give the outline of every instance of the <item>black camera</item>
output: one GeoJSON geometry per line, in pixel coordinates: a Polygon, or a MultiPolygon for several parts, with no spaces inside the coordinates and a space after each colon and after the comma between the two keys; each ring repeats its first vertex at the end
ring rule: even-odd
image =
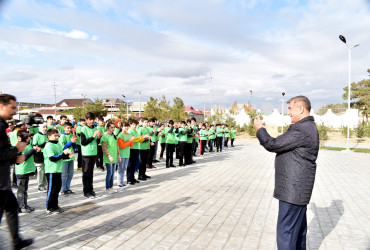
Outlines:
{"type": "Polygon", "coordinates": [[[18,127],[23,125],[26,124],[30,126],[34,125],[35,124],[41,124],[45,121],[44,120],[42,116],[39,117],[39,116],[32,115],[34,114],[30,114],[26,116],[23,121],[17,123],[16,126],[18,127]]]}

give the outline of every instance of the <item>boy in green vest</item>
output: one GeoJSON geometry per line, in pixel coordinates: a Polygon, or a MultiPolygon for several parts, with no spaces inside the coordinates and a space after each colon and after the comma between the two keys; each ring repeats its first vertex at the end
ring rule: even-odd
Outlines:
{"type": "Polygon", "coordinates": [[[236,137],[236,131],[237,133],[236,128],[235,130],[233,126],[232,125],[230,132],[231,143],[231,147],[234,147],[234,144],[233,144],[236,137]]]}
{"type": "Polygon", "coordinates": [[[97,156],[97,139],[102,136],[100,132],[94,125],[95,115],[91,112],[86,113],[86,121],[87,125],[82,128],[80,133],[81,137],[81,147],[83,162],[83,167],[82,165],[83,171],[82,177],[83,185],[83,193],[86,198],[95,198],[96,195],[93,189],[93,171],[97,156]]]}
{"type": "Polygon", "coordinates": [[[47,126],[47,130],[52,129],[56,128],[55,127],[53,124],[53,117],[51,116],[47,116],[47,121],[46,119],[47,126]]]}
{"type": "Polygon", "coordinates": [[[149,135],[151,136],[150,143],[150,148],[148,156],[147,168],[151,169],[155,168],[157,168],[153,166],[153,159],[155,152],[156,147],[155,145],[158,139],[158,132],[160,132],[155,124],[156,119],[155,118],[151,118],[148,122],[149,126],[147,127],[149,131],[149,135]]]}
{"type": "Polygon", "coordinates": [[[62,181],[62,194],[65,195],[71,194],[73,193],[70,188],[70,186],[74,171],[74,166],[73,166],[75,158],[74,153],[77,152],[77,147],[76,143],[77,139],[72,133],[72,124],[68,122],[64,122],[64,131],[61,135],[59,139],[59,144],[62,146],[63,150],[68,149],[68,152],[73,154],[73,158],[63,160],[62,181]]]}
{"type": "Polygon", "coordinates": [[[47,125],[48,124],[44,123],[39,125],[39,132],[33,136],[33,145],[38,147],[39,149],[40,147],[40,151],[37,151],[34,155],[35,168],[37,169],[37,177],[38,189],[39,191],[43,191],[47,190],[47,181],[45,173],[45,169],[43,151],[48,139],[46,135],[47,127],[47,125]]]}
{"type": "Polygon", "coordinates": [[[170,120],[168,124],[168,127],[165,128],[166,144],[166,168],[172,167],[176,167],[173,163],[173,154],[175,149],[176,139],[176,135],[174,125],[174,121],[172,120],[170,120]]]}
{"type": "Polygon", "coordinates": [[[217,124],[216,127],[216,142],[217,152],[222,152],[222,143],[223,135],[223,131],[221,127],[221,124],[217,124]]]}
{"type": "MultiPolygon", "coordinates": [[[[130,156],[130,149],[134,144],[133,139],[134,141],[134,136],[129,135],[128,131],[129,127],[129,123],[123,121],[122,126],[122,132],[120,132],[118,136],[117,143],[118,144],[121,158],[121,162],[118,162],[117,177],[117,181],[118,187],[122,189],[126,187],[124,183],[124,176],[129,162],[130,156]]],[[[129,180],[129,175],[127,172],[127,180],[129,180]]]]}
{"type": "Polygon", "coordinates": [[[187,145],[188,135],[189,130],[190,129],[186,128],[186,123],[187,122],[183,121],[180,123],[180,127],[178,132],[179,146],[179,166],[185,166],[186,164],[186,160],[185,163],[184,165],[184,157],[185,155],[185,159],[187,159],[185,154],[187,145]]]}
{"type": "Polygon", "coordinates": [[[199,130],[200,142],[200,153],[202,157],[204,154],[205,149],[207,142],[208,138],[207,134],[208,135],[207,131],[204,124],[203,123],[200,132],[199,130]]]}
{"type": "Polygon", "coordinates": [[[214,141],[216,137],[215,132],[214,125],[211,125],[208,131],[209,137],[209,152],[214,152],[213,149],[214,141]]]}
{"type": "Polygon", "coordinates": [[[82,155],[81,144],[80,140],[81,132],[82,128],[86,125],[86,123],[85,119],[81,118],[79,121],[78,125],[76,129],[77,143],[76,141],[77,147],[77,152],[78,150],[77,159],[77,171],[82,171],[82,155]]]}
{"type": "Polygon", "coordinates": [[[225,139],[224,140],[224,146],[227,147],[228,147],[228,143],[230,136],[230,131],[228,125],[225,125],[224,134],[225,139]]]}
{"type": "MultiPolygon", "coordinates": [[[[97,154],[96,166],[99,171],[104,172],[103,159],[103,157],[102,144],[100,139],[98,139],[97,154]]],[[[100,132],[101,135],[105,135],[103,134],[108,130],[106,130],[104,122],[104,118],[103,117],[99,117],[98,120],[98,126],[96,127],[100,132]]]]}
{"type": "Polygon", "coordinates": [[[68,148],[63,150],[62,146],[58,143],[59,135],[59,131],[55,129],[49,129],[47,132],[47,136],[49,141],[47,142],[43,152],[44,156],[45,164],[45,170],[48,182],[46,205],[47,213],[61,213],[65,211],[59,207],[58,202],[58,196],[61,189],[61,185],[62,181],[61,175],[63,167],[63,159],[68,159],[74,156],[70,153],[68,148]]]}
{"type": "Polygon", "coordinates": [[[64,131],[64,125],[67,121],[67,116],[65,115],[61,115],[60,118],[60,122],[57,126],[57,130],[61,133],[65,132],[64,131]]]}
{"type": "Polygon", "coordinates": [[[165,129],[163,122],[160,126],[160,131],[161,131],[158,136],[159,140],[159,143],[161,147],[160,156],[159,160],[163,160],[164,159],[163,156],[166,145],[166,144],[165,140],[166,142],[164,127],[165,129]]]}
{"type": "MultiPolygon", "coordinates": [[[[21,153],[25,155],[25,161],[20,164],[15,164],[15,172],[17,179],[18,186],[17,195],[18,204],[20,213],[29,213],[35,210],[28,205],[27,201],[28,195],[27,191],[28,193],[29,176],[34,175],[35,171],[34,158],[33,156],[36,151],[30,144],[30,140],[31,138],[27,131],[23,130],[19,130],[17,133],[18,140],[22,142],[27,142],[27,145],[24,151],[21,153]]],[[[37,149],[40,150],[40,148],[37,149]]]]}
{"type": "MultiPolygon", "coordinates": [[[[139,183],[139,181],[135,179],[135,175],[134,175],[138,157],[139,153],[139,141],[134,141],[134,143],[132,147],[131,145],[130,151],[130,155],[129,162],[127,168],[127,183],[131,185],[136,185],[134,184],[139,183]]],[[[129,135],[135,137],[133,138],[137,138],[139,137],[136,129],[138,122],[137,120],[131,120],[130,118],[129,123],[130,128],[128,129],[128,133],[129,135]]]]}
{"type": "Polygon", "coordinates": [[[151,137],[149,134],[149,129],[147,128],[148,124],[148,119],[144,117],[141,120],[141,126],[137,128],[138,136],[140,136],[145,139],[142,143],[139,144],[140,163],[139,170],[139,180],[145,181],[148,179],[146,178],[151,178],[150,176],[146,175],[146,166],[148,161],[148,157],[150,148],[150,141],[151,137]]]}

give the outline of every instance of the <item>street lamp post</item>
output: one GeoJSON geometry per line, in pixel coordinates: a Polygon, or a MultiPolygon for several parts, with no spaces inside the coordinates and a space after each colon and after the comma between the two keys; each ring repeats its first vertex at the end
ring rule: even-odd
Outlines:
{"type": "Polygon", "coordinates": [[[284,100],[285,92],[282,92],[282,125],[281,132],[283,135],[284,120],[284,100]]]}
{"type": "Polygon", "coordinates": [[[88,95],[80,94],[84,97],[83,102],[83,107],[84,109],[85,100],[87,96],[88,95]]]}
{"type": "Polygon", "coordinates": [[[251,97],[250,100],[250,108],[252,108],[252,90],[250,90],[251,97]]]}
{"type": "Polygon", "coordinates": [[[122,95],[122,97],[126,99],[126,113],[127,111],[126,117],[127,115],[126,119],[128,120],[128,103],[127,99],[125,95],[122,95]]]}
{"type": "Polygon", "coordinates": [[[339,39],[347,46],[349,55],[349,61],[348,68],[349,66],[348,73],[348,109],[347,116],[348,114],[347,135],[347,146],[346,150],[349,151],[349,140],[350,128],[349,130],[350,120],[349,114],[350,108],[350,100],[351,82],[351,49],[352,49],[359,46],[359,44],[357,44],[351,47],[349,46],[348,45],[344,36],[340,34],[339,39]]]}

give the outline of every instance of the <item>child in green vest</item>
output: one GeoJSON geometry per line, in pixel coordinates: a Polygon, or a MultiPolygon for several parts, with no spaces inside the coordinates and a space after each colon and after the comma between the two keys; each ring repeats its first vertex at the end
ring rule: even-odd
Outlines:
{"type": "Polygon", "coordinates": [[[64,122],[64,131],[61,135],[59,139],[59,143],[63,148],[63,150],[68,149],[69,149],[68,152],[73,154],[73,158],[63,160],[62,182],[62,194],[65,195],[71,194],[73,193],[70,188],[70,186],[74,171],[74,162],[75,158],[74,153],[77,152],[77,147],[76,143],[77,139],[72,133],[72,124],[68,122],[64,122]]]}
{"type": "Polygon", "coordinates": [[[137,163],[139,152],[139,141],[135,141],[139,138],[136,128],[139,121],[131,119],[130,118],[129,123],[130,128],[128,130],[128,134],[136,139],[130,149],[130,157],[129,162],[127,168],[127,183],[131,185],[136,185],[134,184],[139,183],[139,181],[135,179],[135,168],[137,163]]]}
{"type": "MultiPolygon", "coordinates": [[[[17,133],[18,140],[23,142],[27,142],[27,145],[24,151],[21,153],[25,155],[25,161],[20,164],[15,164],[15,172],[17,179],[18,188],[17,193],[17,197],[19,209],[18,211],[21,213],[29,213],[35,210],[32,207],[28,206],[27,200],[28,196],[28,192],[29,176],[34,175],[35,171],[34,158],[33,156],[36,151],[30,144],[30,140],[31,138],[27,131],[23,130],[19,130],[17,133]]],[[[40,148],[37,149],[40,150],[40,148]]]]}
{"type": "MultiPolygon", "coordinates": [[[[96,165],[97,169],[103,172],[104,171],[103,160],[103,153],[101,144],[101,140],[99,138],[98,140],[97,152],[97,156],[96,165]]],[[[100,132],[102,136],[106,131],[106,130],[104,122],[104,118],[103,117],[99,117],[98,120],[98,126],[96,127],[100,132]]],[[[116,133],[115,135],[117,135],[116,133]]]]}
{"type": "MultiPolygon", "coordinates": [[[[117,142],[119,149],[121,158],[121,162],[118,163],[117,176],[117,181],[118,187],[122,189],[126,187],[124,183],[124,178],[127,167],[129,162],[130,156],[130,148],[134,145],[133,141],[135,137],[128,134],[129,125],[127,122],[123,122],[122,125],[122,132],[119,133],[118,137],[117,142]]],[[[127,181],[129,179],[128,175],[127,177],[127,181]]]]}
{"type": "Polygon", "coordinates": [[[149,126],[147,127],[149,131],[149,135],[151,136],[150,143],[150,147],[149,151],[147,164],[147,168],[151,169],[155,168],[157,168],[153,166],[153,159],[155,152],[156,147],[155,146],[158,139],[158,132],[160,132],[155,124],[156,119],[155,118],[151,118],[150,120],[149,118],[148,124],[149,126]]]}
{"type": "Polygon", "coordinates": [[[214,125],[211,125],[208,131],[209,137],[209,152],[213,152],[213,149],[214,141],[216,137],[215,132],[214,125]]]}
{"type": "Polygon", "coordinates": [[[39,132],[34,135],[33,140],[33,145],[38,147],[42,150],[36,152],[34,156],[35,167],[37,170],[37,177],[38,189],[39,191],[43,191],[47,190],[47,181],[45,173],[45,168],[43,152],[45,146],[48,140],[47,135],[46,137],[47,125],[48,124],[44,123],[39,125],[39,132]]]}
{"type": "Polygon", "coordinates": [[[103,162],[105,163],[106,167],[106,191],[109,193],[114,193],[118,191],[113,188],[114,176],[115,168],[117,163],[121,161],[121,156],[119,150],[118,151],[117,139],[116,135],[114,133],[115,129],[115,125],[112,121],[107,124],[107,132],[101,137],[103,154],[103,162]]]}
{"type": "MultiPolygon", "coordinates": [[[[179,147],[179,166],[185,166],[184,162],[185,152],[187,146],[188,134],[189,130],[186,127],[186,123],[187,122],[183,121],[180,123],[180,127],[178,131],[179,147]]],[[[185,162],[186,163],[186,160],[185,162]]]]}
{"type": "Polygon", "coordinates": [[[65,132],[64,131],[64,125],[67,121],[67,116],[65,115],[61,115],[60,118],[60,123],[56,126],[58,131],[61,133],[65,132]]]}
{"type": "Polygon", "coordinates": [[[150,142],[151,136],[148,134],[150,133],[148,127],[147,129],[148,123],[148,119],[144,117],[141,120],[141,126],[137,128],[138,135],[145,139],[142,143],[139,144],[140,163],[139,172],[139,180],[145,181],[148,179],[146,178],[151,178],[150,176],[146,175],[146,166],[148,161],[148,157],[150,148],[150,142]]]}
{"type": "Polygon", "coordinates": [[[163,160],[164,159],[163,156],[166,145],[165,131],[164,130],[165,127],[163,123],[161,123],[160,128],[161,132],[158,134],[159,142],[159,143],[161,147],[160,156],[159,160],[163,160]]]}
{"type": "Polygon", "coordinates": [[[80,139],[81,133],[82,128],[86,125],[86,120],[82,118],[78,120],[80,121],[79,122],[78,125],[76,129],[77,143],[76,141],[77,147],[77,152],[78,150],[77,159],[77,171],[82,171],[82,152],[80,139]]]}
{"type": "Polygon", "coordinates": [[[55,129],[49,129],[47,132],[47,136],[49,141],[47,142],[43,152],[44,156],[45,164],[45,170],[48,182],[46,205],[47,213],[61,213],[65,211],[59,207],[58,202],[58,196],[61,189],[61,185],[62,181],[61,175],[63,167],[63,159],[68,159],[73,157],[73,153],[69,153],[69,148],[63,150],[63,147],[58,143],[59,135],[59,131],[55,129]]]}
{"type": "Polygon", "coordinates": [[[80,133],[81,137],[81,147],[83,162],[82,171],[83,191],[85,198],[95,198],[96,195],[93,189],[93,171],[97,156],[97,139],[101,137],[102,135],[98,129],[94,126],[95,114],[89,111],[86,115],[86,121],[87,125],[82,128],[80,133]]]}
{"type": "Polygon", "coordinates": [[[203,123],[200,132],[199,130],[200,144],[200,153],[203,157],[204,155],[205,147],[207,143],[208,138],[207,134],[208,135],[207,131],[204,124],[203,123]]]}
{"type": "Polygon", "coordinates": [[[168,124],[168,127],[165,128],[166,144],[166,168],[172,167],[176,167],[173,163],[173,154],[175,149],[176,139],[176,135],[174,125],[174,121],[172,120],[170,120],[168,124]]]}
{"type": "Polygon", "coordinates": [[[225,125],[224,134],[224,146],[227,147],[228,147],[228,142],[230,138],[230,131],[228,125],[225,125]]]}
{"type": "Polygon", "coordinates": [[[235,130],[233,126],[232,125],[230,132],[231,143],[231,147],[234,147],[234,141],[236,137],[236,131],[237,133],[236,128],[235,130]]]}
{"type": "Polygon", "coordinates": [[[217,152],[222,152],[222,141],[224,134],[223,136],[223,131],[221,127],[221,124],[217,124],[216,127],[216,140],[217,152]]]}

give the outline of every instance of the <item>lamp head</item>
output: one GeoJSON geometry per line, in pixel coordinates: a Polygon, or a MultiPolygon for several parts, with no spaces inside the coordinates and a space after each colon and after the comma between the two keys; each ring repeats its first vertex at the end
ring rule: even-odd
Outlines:
{"type": "Polygon", "coordinates": [[[346,40],[344,36],[343,35],[339,35],[339,39],[344,43],[346,43],[346,40]]]}

